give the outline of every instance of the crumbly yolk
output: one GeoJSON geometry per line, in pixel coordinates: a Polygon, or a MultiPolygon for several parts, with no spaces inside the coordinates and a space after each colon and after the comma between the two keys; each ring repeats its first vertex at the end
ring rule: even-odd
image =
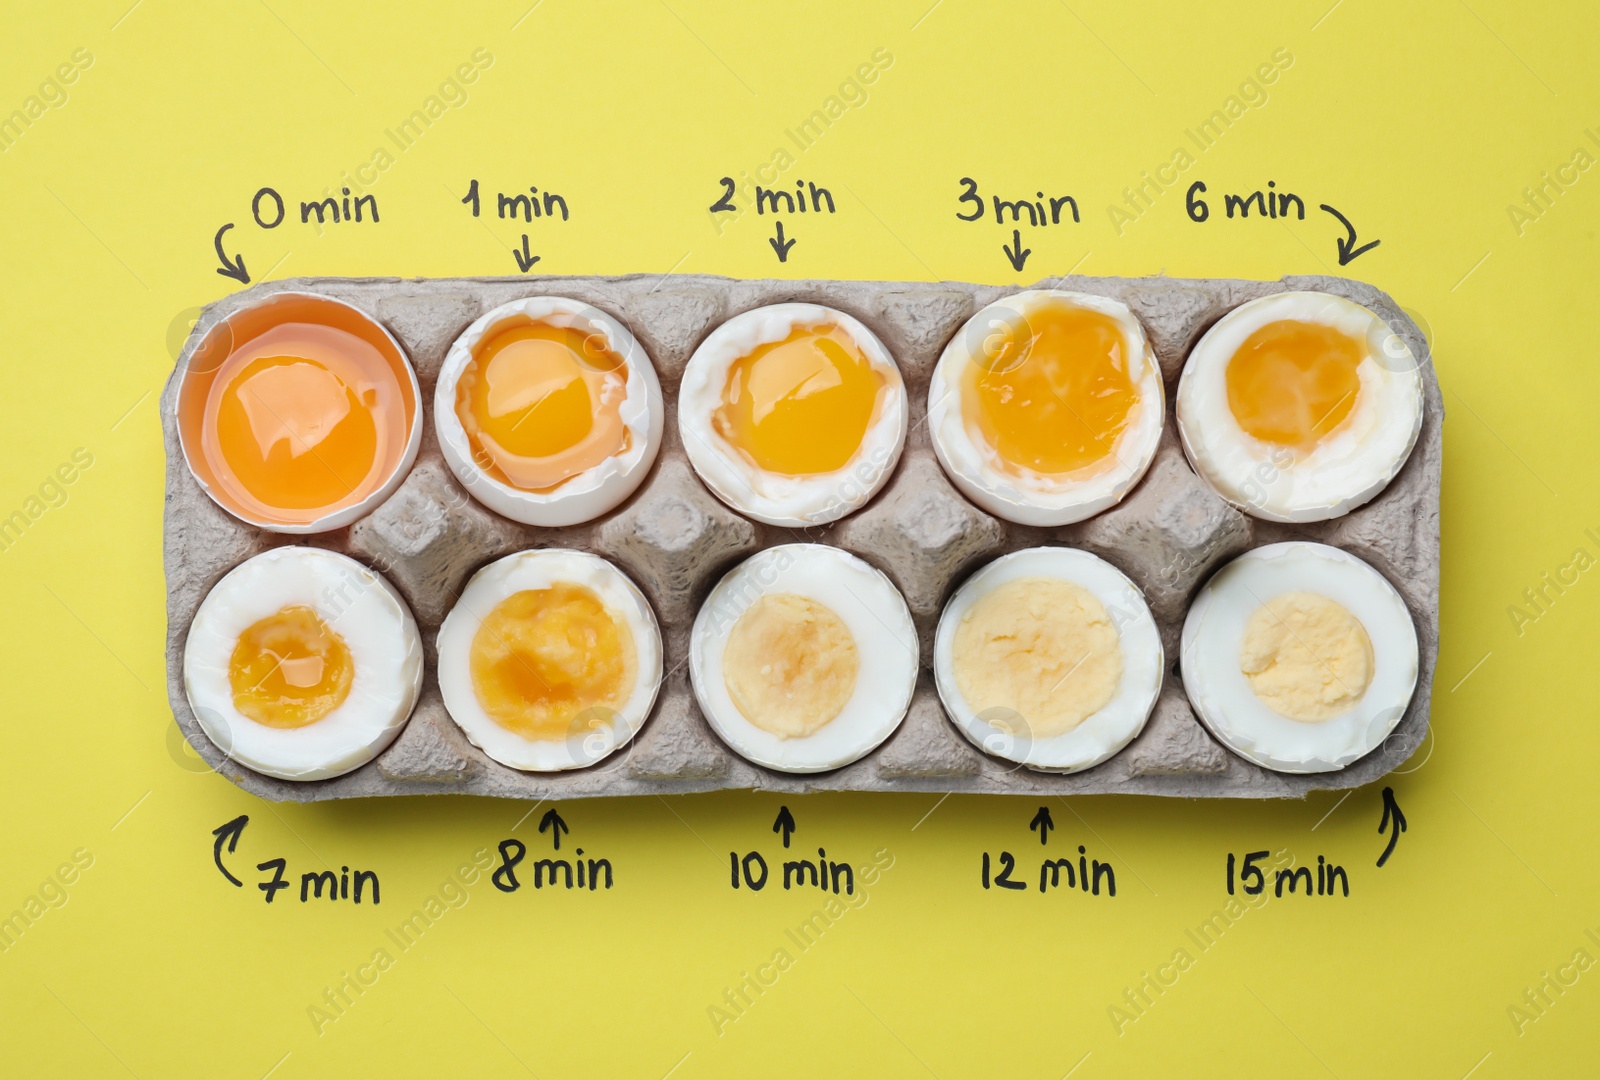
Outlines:
{"type": "Polygon", "coordinates": [[[1007,734],[1046,738],[1073,730],[1112,700],[1122,676],[1123,660],[1119,632],[1104,605],[1085,588],[1058,578],[1020,578],[998,585],[975,602],[959,623],[952,645],[952,671],[961,694],[973,711],[1007,734]]]}
{"type": "Polygon", "coordinates": [[[306,323],[280,325],[225,360],[212,386],[202,438],[221,485],[252,513],[295,524],[314,520],[337,506],[350,505],[379,487],[397,464],[406,441],[406,420],[394,371],[377,348],[337,328],[306,323]]]}
{"type": "Polygon", "coordinates": [[[735,622],[724,650],[722,662],[725,687],[737,708],[752,725],[784,739],[811,735],[837,717],[854,692],[860,663],[856,641],[845,623],[831,608],[810,598],[792,594],[766,594],[756,600],[735,622]]]}
{"type": "Polygon", "coordinates": [[[1142,358],[1131,357],[1125,335],[1117,321],[1108,315],[1059,302],[1048,302],[1027,313],[1025,328],[991,336],[967,365],[961,382],[962,414],[975,441],[993,448],[1005,469],[1062,475],[1095,466],[1096,470],[1113,465],[1116,442],[1131,420],[1140,398],[1131,366],[1142,358]]]}
{"type": "Polygon", "coordinates": [[[1361,387],[1357,370],[1367,353],[1362,342],[1328,325],[1290,320],[1269,323],[1251,334],[1228,361],[1225,377],[1229,407],[1240,427],[1255,439],[1308,452],[1340,425],[1354,407],[1361,387]]]}
{"type": "Polygon", "coordinates": [[[336,710],[348,697],[354,673],[354,664],[347,643],[310,607],[294,604],[256,622],[241,633],[230,658],[229,677],[235,708],[246,717],[267,727],[298,728],[313,724],[336,710]]]}
{"type": "Polygon", "coordinates": [[[854,459],[873,420],[887,377],[874,368],[858,344],[841,326],[826,324],[795,329],[785,340],[763,344],[731,365],[712,423],[717,433],[763,471],[798,476],[834,472],[854,459]]]}
{"type": "Polygon", "coordinates": [[[1240,654],[1240,666],[1257,698],[1287,719],[1305,722],[1325,721],[1348,710],[1363,696],[1373,676],[1374,655],[1370,639],[1362,623],[1342,605],[1328,597],[1308,592],[1292,592],[1270,600],[1253,613],[1247,624],[1240,654]]]}
{"type": "Polygon", "coordinates": [[[470,648],[470,672],[476,699],[493,720],[506,729],[535,740],[562,740],[594,726],[589,720],[616,712],[631,695],[637,670],[635,641],[628,625],[614,617],[596,593],[583,585],[560,583],[546,588],[520,591],[499,602],[481,621],[470,648]]]}
{"type": "Polygon", "coordinates": [[[524,491],[545,491],[595,467],[629,447],[630,434],[620,413],[626,396],[627,364],[600,335],[574,328],[531,322],[511,325],[491,335],[477,347],[460,375],[457,387],[456,413],[466,432],[475,462],[494,478],[524,491]]]}

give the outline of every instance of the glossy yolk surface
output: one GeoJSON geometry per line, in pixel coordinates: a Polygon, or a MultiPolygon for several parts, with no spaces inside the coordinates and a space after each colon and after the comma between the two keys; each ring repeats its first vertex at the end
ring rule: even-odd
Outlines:
{"type": "Polygon", "coordinates": [[[1312,449],[1350,414],[1361,388],[1357,368],[1367,354],[1362,342],[1330,326],[1284,319],[1262,327],[1249,336],[1230,359],[1225,376],[1229,408],[1242,429],[1257,440],[1302,450],[1312,449]]]}
{"type": "Polygon", "coordinates": [[[470,671],[476,698],[490,717],[504,728],[535,740],[560,740],[585,733],[609,718],[631,696],[637,669],[635,644],[630,627],[613,616],[596,593],[581,585],[560,583],[546,588],[518,592],[501,601],[481,622],[470,649],[470,671]]]}
{"type": "Polygon", "coordinates": [[[1116,441],[1131,420],[1140,397],[1131,365],[1143,359],[1131,357],[1123,330],[1111,316],[1053,301],[1029,311],[1021,327],[985,341],[982,355],[973,355],[962,379],[963,415],[976,442],[993,448],[1004,466],[1045,474],[1059,474],[1113,465],[1116,441]]]}
{"type": "Polygon", "coordinates": [[[1292,592],[1272,599],[1256,610],[1247,623],[1240,653],[1240,667],[1255,695],[1278,714],[1300,722],[1317,722],[1335,717],[1353,707],[1367,691],[1374,673],[1374,651],[1365,627],[1349,610],[1333,599],[1312,592],[1292,592]]]}
{"type": "Polygon", "coordinates": [[[456,409],[477,464],[493,477],[521,490],[546,491],[598,465],[628,448],[630,435],[621,415],[627,376],[625,362],[598,334],[544,323],[523,323],[495,332],[479,345],[458,380],[456,409]]]}
{"type": "Polygon", "coordinates": [[[853,695],[861,661],[855,639],[837,612],[816,600],[793,594],[766,594],[755,601],[732,626],[722,660],[725,687],[739,711],[752,725],[783,738],[809,736],[836,718],[853,695]]]}
{"type": "Polygon", "coordinates": [[[204,449],[222,487],[248,512],[287,523],[309,522],[337,507],[353,504],[380,486],[399,461],[408,432],[395,371],[374,347],[349,333],[317,324],[284,324],[262,335],[226,359],[212,384],[202,436],[204,449]]]}
{"type": "Polygon", "coordinates": [[[874,418],[879,397],[887,382],[845,330],[835,325],[796,328],[785,340],[763,344],[731,365],[719,407],[711,419],[716,432],[757,467],[768,472],[797,476],[832,472],[844,467],[855,457],[874,418]]]}
{"type": "Polygon", "coordinates": [[[277,728],[299,728],[318,722],[339,707],[348,697],[354,673],[354,663],[344,639],[307,606],[293,604],[253,624],[241,633],[229,661],[229,678],[235,707],[241,714],[262,725],[277,728]]]}

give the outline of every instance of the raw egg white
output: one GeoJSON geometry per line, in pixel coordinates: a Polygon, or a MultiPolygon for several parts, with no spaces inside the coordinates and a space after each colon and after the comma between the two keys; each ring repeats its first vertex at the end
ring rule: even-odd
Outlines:
{"type": "Polygon", "coordinates": [[[794,544],[769,548],[739,565],[716,585],[697,616],[691,638],[690,679],[700,708],[717,734],[742,757],[783,772],[810,773],[837,768],[861,758],[884,742],[897,729],[908,709],[920,665],[916,633],[906,601],[883,574],[846,551],[822,545],[794,544]]]}
{"type": "Polygon", "coordinates": [[[1402,339],[1370,309],[1324,292],[1288,292],[1251,301],[1227,314],[1204,335],[1189,355],[1179,385],[1175,409],[1183,446],[1197,473],[1226,500],[1256,517],[1279,522],[1311,522],[1335,518],[1371,500],[1394,478],[1409,456],[1421,429],[1422,387],[1415,357],[1402,339]]]}
{"type": "Polygon", "coordinates": [[[678,408],[680,434],[693,468],[715,495],[739,512],[764,523],[787,527],[818,525],[837,520],[864,504],[885,484],[900,456],[907,429],[907,399],[899,369],[885,347],[865,326],[844,313],[819,305],[786,303],[746,311],[716,328],[694,352],[682,378],[678,408]]]}
{"type": "Polygon", "coordinates": [[[1142,327],[1127,306],[1113,299],[1066,291],[1032,290],[1001,299],[979,311],[947,345],[933,373],[929,394],[929,424],[937,457],[954,484],[977,506],[1006,520],[1033,526],[1059,526],[1083,520],[1118,503],[1147,471],[1160,439],[1165,407],[1162,377],[1142,327]]]}
{"type": "Polygon", "coordinates": [[[1087,552],[1056,546],[1016,551],[981,568],[956,591],[941,616],[935,641],[934,668],[936,685],[945,710],[962,734],[985,752],[1041,771],[1067,773],[1089,768],[1113,756],[1141,732],[1156,702],[1163,681],[1164,655],[1158,630],[1139,589],[1115,567],[1087,552]]]}
{"type": "Polygon", "coordinates": [[[1414,624],[1400,595],[1374,568],[1344,551],[1321,544],[1290,541],[1254,549],[1223,567],[1202,587],[1188,613],[1182,635],[1182,677],[1186,694],[1202,722],[1228,749],[1264,767],[1290,773],[1337,771],[1378,747],[1400,721],[1412,697],[1418,676],[1418,646],[1414,624]]]}
{"type": "Polygon", "coordinates": [[[192,710],[205,733],[229,757],[261,773],[287,780],[316,780],[344,774],[372,760],[390,744],[408,719],[422,685],[423,661],[417,626],[399,594],[377,574],[344,555],[308,547],[279,547],[249,559],[220,580],[197,610],[186,641],[183,663],[185,690],[192,710]]]}
{"type": "Polygon", "coordinates": [[[562,771],[590,766],[633,739],[651,712],[662,678],[662,644],[654,614],[635,584],[611,563],[590,553],[563,549],[541,549],[514,553],[476,572],[443,622],[437,640],[439,683],[446,709],[471,742],[497,762],[522,771],[562,771]]]}
{"type": "Polygon", "coordinates": [[[664,413],[659,384],[650,357],[629,331],[609,314],[583,302],[557,297],[533,297],[504,304],[476,320],[448,350],[436,387],[433,414],[443,456],[458,479],[485,506],[511,519],[535,526],[557,527],[587,522],[615,508],[636,490],[647,475],[660,447],[664,413]]]}

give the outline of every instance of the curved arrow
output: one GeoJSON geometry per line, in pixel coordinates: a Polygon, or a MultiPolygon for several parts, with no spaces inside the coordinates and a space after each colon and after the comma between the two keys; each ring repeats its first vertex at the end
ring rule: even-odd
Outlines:
{"type": "Polygon", "coordinates": [[[227,223],[218,230],[214,238],[214,246],[218,257],[222,265],[216,272],[223,276],[232,278],[243,284],[249,284],[251,280],[247,272],[242,255],[238,256],[236,262],[229,259],[222,246],[222,236],[230,229],[234,227],[233,223],[227,223]]]}
{"type": "Polygon", "coordinates": [[[220,872],[236,887],[242,887],[242,882],[231,874],[222,861],[222,850],[224,842],[227,842],[230,854],[235,851],[240,837],[249,820],[248,815],[241,815],[212,831],[216,838],[214,845],[214,861],[220,872]]]}
{"type": "Polygon", "coordinates": [[[1339,266],[1345,266],[1356,258],[1380,244],[1382,240],[1375,240],[1356,248],[1357,232],[1352,223],[1336,209],[1326,204],[1320,204],[1320,209],[1336,217],[1347,230],[1347,237],[1337,239],[1339,266]]]}
{"type": "Polygon", "coordinates": [[[790,839],[797,826],[795,820],[788,807],[785,805],[781,807],[773,826],[773,832],[782,834],[782,845],[786,848],[790,847],[790,839]]]}
{"type": "Polygon", "coordinates": [[[1041,805],[1029,825],[1030,830],[1035,830],[1039,832],[1041,845],[1044,845],[1047,841],[1049,830],[1055,827],[1048,807],[1041,805]]]}
{"type": "Polygon", "coordinates": [[[570,828],[560,816],[556,809],[552,808],[542,818],[537,830],[542,834],[548,831],[552,833],[553,846],[555,850],[560,850],[560,840],[562,832],[570,832],[570,828]]]}
{"type": "Polygon", "coordinates": [[[1396,801],[1392,787],[1385,787],[1382,792],[1383,804],[1383,811],[1378,830],[1381,836],[1389,827],[1392,820],[1393,826],[1387,846],[1376,862],[1378,867],[1383,867],[1396,847],[1400,834],[1407,830],[1407,822],[1396,801]]]}

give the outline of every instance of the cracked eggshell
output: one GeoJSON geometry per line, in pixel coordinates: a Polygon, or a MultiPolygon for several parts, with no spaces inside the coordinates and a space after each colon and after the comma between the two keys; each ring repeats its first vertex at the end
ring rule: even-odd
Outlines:
{"type": "Polygon", "coordinates": [[[935,454],[950,479],[968,499],[989,513],[1018,524],[1047,528],[1076,523],[1114,506],[1135,486],[1149,468],[1159,443],[1165,414],[1165,392],[1160,369],[1141,323],[1124,303],[1109,298],[1060,290],[1028,290],[996,301],[977,312],[947,344],[933,372],[929,390],[928,420],[935,454]],[[1015,335],[1025,327],[1028,313],[1048,303],[1063,303],[1112,317],[1123,331],[1132,363],[1130,373],[1138,390],[1137,414],[1119,436],[1113,450],[1118,462],[1102,473],[1083,479],[1062,478],[1002,464],[994,448],[978,445],[964,420],[960,377],[973,355],[993,334],[1015,335]]]}
{"type": "Polygon", "coordinates": [[[450,347],[443,363],[434,394],[434,422],[443,456],[454,475],[480,503],[503,516],[531,526],[558,527],[588,522],[616,508],[644,482],[660,448],[664,419],[664,403],[654,366],[646,350],[623,324],[593,305],[560,297],[531,297],[501,305],[475,320],[450,347]],[[474,462],[468,437],[456,411],[457,385],[477,346],[507,322],[524,320],[581,330],[601,336],[611,350],[622,357],[628,374],[620,415],[632,439],[626,450],[544,492],[519,489],[488,475],[474,462]]]}

